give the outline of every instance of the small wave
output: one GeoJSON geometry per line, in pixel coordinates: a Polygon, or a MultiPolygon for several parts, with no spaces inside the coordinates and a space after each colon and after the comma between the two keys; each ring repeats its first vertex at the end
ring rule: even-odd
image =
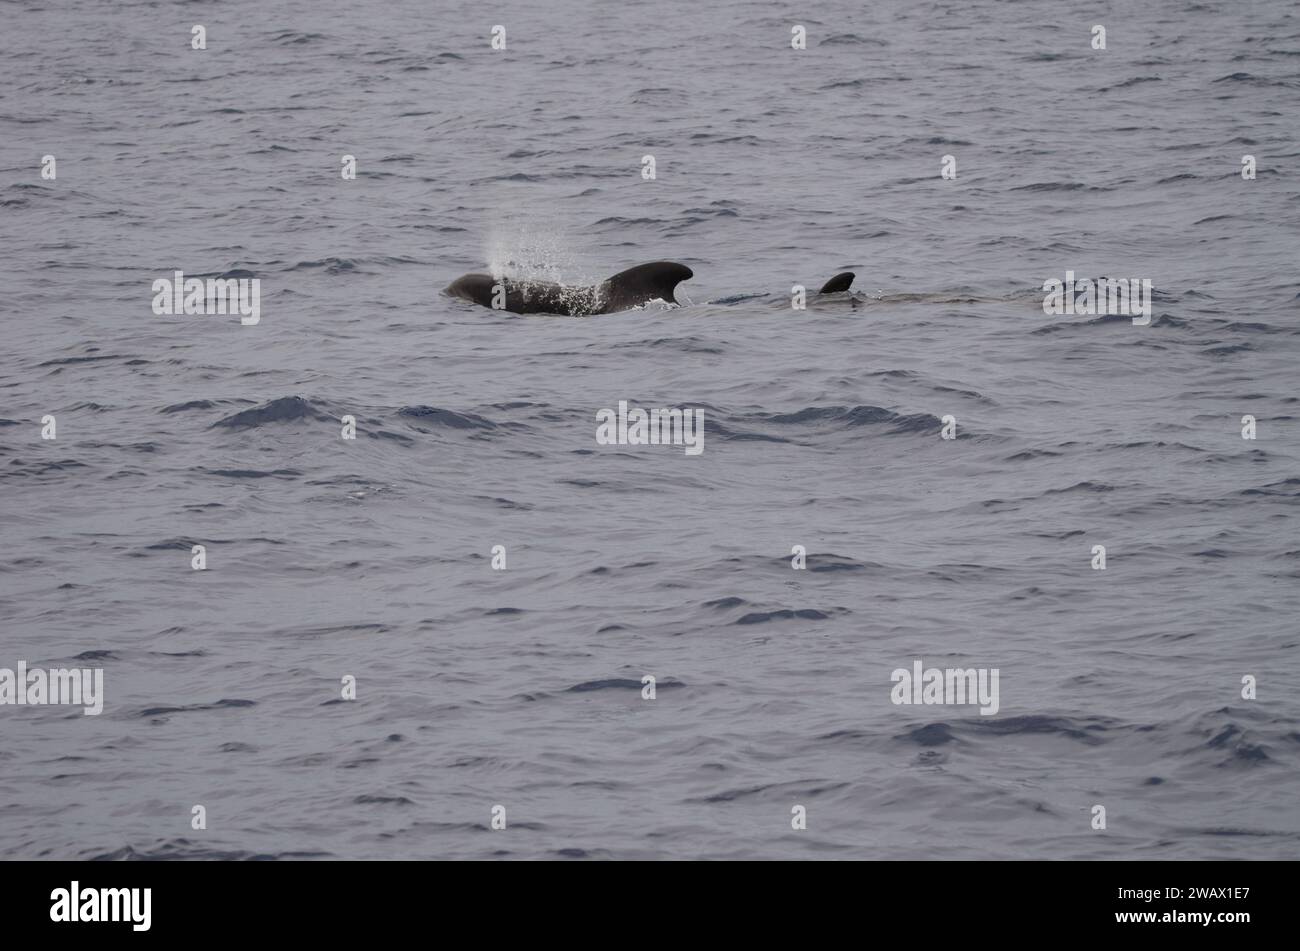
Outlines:
{"type": "Polygon", "coordinates": [[[224,709],[252,707],[256,705],[255,701],[243,699],[224,699],[208,704],[197,704],[177,706],[158,706],[144,708],[133,715],[137,718],[148,718],[168,716],[178,713],[200,712],[224,709]]]}
{"type": "Polygon", "coordinates": [[[1042,182],[1013,187],[1009,190],[1014,191],[1041,192],[1074,191],[1086,190],[1091,191],[1099,191],[1110,190],[1075,182],[1042,182]]]}
{"type": "Polygon", "coordinates": [[[130,845],[107,852],[85,856],[87,861],[164,861],[168,860],[247,861],[295,860],[318,858],[332,858],[332,853],[320,851],[287,851],[268,853],[243,850],[218,850],[205,845],[199,845],[182,837],[164,842],[152,848],[138,849],[130,845]]]}
{"type": "MultiPolygon", "coordinates": [[[[640,691],[644,686],[641,680],[626,678],[612,678],[583,682],[567,688],[565,692],[572,693],[581,693],[612,689],[622,689],[640,691]]],[[[663,679],[656,682],[656,690],[686,687],[686,683],[673,679],[663,679]]]]}
{"type": "Polygon", "coordinates": [[[212,409],[217,405],[214,401],[208,400],[194,400],[186,402],[168,405],[158,411],[163,414],[171,414],[198,409],[212,409]]]}
{"type": "Polygon", "coordinates": [[[737,625],[748,625],[764,623],[776,620],[824,620],[829,619],[831,615],[815,609],[778,609],[772,611],[747,613],[734,622],[737,625]]]}
{"type": "Polygon", "coordinates": [[[316,408],[312,403],[300,396],[279,398],[221,419],[212,424],[210,428],[245,429],[271,424],[306,419],[322,421],[331,420],[335,418],[316,408]]]}
{"type": "Polygon", "coordinates": [[[214,469],[201,467],[194,471],[225,478],[248,479],[273,478],[283,478],[292,479],[303,475],[302,470],[290,469],[260,470],[248,469],[214,469]]]}
{"type": "Polygon", "coordinates": [[[779,426],[807,426],[811,428],[821,424],[830,424],[834,427],[854,428],[863,426],[886,425],[893,426],[886,432],[893,434],[938,431],[942,424],[938,418],[928,414],[902,414],[877,406],[866,405],[850,406],[837,405],[824,407],[810,407],[790,413],[759,413],[750,418],[779,426]]]}
{"type": "MultiPolygon", "coordinates": [[[[445,428],[467,430],[495,430],[499,425],[484,417],[473,414],[463,414],[440,408],[422,405],[402,407],[397,415],[410,419],[420,420],[420,424],[445,428]]],[[[431,432],[431,430],[412,425],[420,432],[431,432]]]]}

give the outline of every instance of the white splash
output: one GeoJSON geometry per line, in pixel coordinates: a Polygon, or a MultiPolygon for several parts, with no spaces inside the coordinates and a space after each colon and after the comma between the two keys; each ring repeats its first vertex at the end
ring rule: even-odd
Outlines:
{"type": "Polygon", "coordinates": [[[497,279],[504,277],[519,280],[548,281],[561,284],[583,283],[576,276],[576,267],[565,232],[552,220],[543,220],[515,214],[509,221],[491,225],[485,237],[484,257],[490,274],[497,279]]]}

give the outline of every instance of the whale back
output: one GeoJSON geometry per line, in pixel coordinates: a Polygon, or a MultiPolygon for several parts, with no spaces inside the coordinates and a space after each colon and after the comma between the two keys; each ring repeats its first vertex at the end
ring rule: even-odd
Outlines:
{"type": "Polygon", "coordinates": [[[824,284],[818,294],[828,294],[846,291],[851,287],[856,275],[852,272],[843,272],[836,275],[824,284]]]}
{"type": "Polygon", "coordinates": [[[676,304],[673,294],[678,283],[694,276],[690,268],[673,262],[651,262],[628,269],[613,276],[596,287],[565,286],[549,282],[498,279],[479,273],[463,275],[447,287],[447,293],[492,308],[496,284],[503,284],[505,289],[504,310],[516,313],[545,313],[576,316],[607,313],[638,306],[656,298],[676,304]]]}
{"type": "Polygon", "coordinates": [[[498,282],[505,287],[504,310],[516,313],[546,313],[566,315],[583,315],[598,312],[595,289],[588,287],[568,287],[550,282],[519,281],[503,278],[499,280],[487,274],[465,274],[448,286],[447,293],[492,308],[498,282]]]}

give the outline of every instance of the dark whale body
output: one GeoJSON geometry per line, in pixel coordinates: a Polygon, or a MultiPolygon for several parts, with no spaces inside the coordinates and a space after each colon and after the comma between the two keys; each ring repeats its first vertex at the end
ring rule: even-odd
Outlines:
{"type": "Polygon", "coordinates": [[[543,313],[579,316],[610,313],[635,307],[655,299],[676,303],[674,292],[677,284],[694,276],[691,269],[679,263],[661,261],[638,265],[615,275],[598,285],[586,287],[569,287],[550,282],[498,280],[487,274],[467,274],[455,280],[446,290],[450,294],[487,307],[493,307],[494,287],[499,283],[504,286],[504,310],[516,313],[543,313]]]}

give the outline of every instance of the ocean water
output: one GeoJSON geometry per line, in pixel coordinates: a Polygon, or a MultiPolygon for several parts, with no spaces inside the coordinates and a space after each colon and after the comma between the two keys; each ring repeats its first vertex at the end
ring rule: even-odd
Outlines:
{"type": "Polygon", "coordinates": [[[0,164],[4,348],[0,348],[0,667],[102,667],[104,713],[66,706],[0,706],[0,857],[13,858],[602,858],[1251,859],[1300,857],[1298,648],[1300,289],[1300,14],[1290,2],[1212,3],[682,3],[64,3],[3,4],[0,164]],[[583,284],[657,258],[691,266],[680,303],[585,319],[492,312],[441,293],[458,274],[487,269],[583,284]],[[260,320],[154,314],[152,282],[177,270],[200,277],[245,270],[260,281],[260,320]],[[1043,282],[1067,275],[1151,280],[1150,326],[1119,316],[1045,316],[1043,282]],[[705,448],[596,444],[596,413],[619,405],[704,409],[705,448]],[[915,665],[998,670],[999,707],[894,704],[892,672],[915,665]],[[791,309],[791,290],[853,269],[855,292],[791,309]]]}

